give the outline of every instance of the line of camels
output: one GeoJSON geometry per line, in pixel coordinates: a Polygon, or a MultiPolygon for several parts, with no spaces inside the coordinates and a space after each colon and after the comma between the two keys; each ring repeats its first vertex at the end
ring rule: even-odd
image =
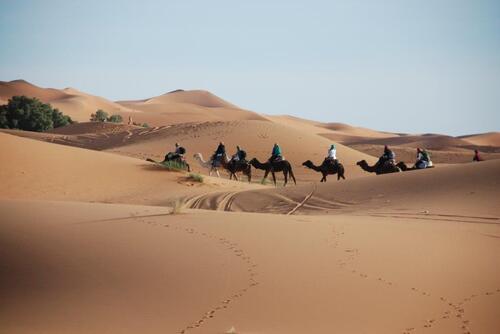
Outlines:
{"type": "MultiPolygon", "coordinates": [[[[233,164],[230,159],[226,154],[221,160],[220,167],[214,166],[211,160],[206,161],[201,153],[196,153],[193,157],[201,166],[209,170],[209,177],[214,173],[220,178],[219,168],[226,170],[229,174],[229,179],[239,180],[238,172],[248,177],[248,182],[251,182],[252,174],[252,167],[265,171],[263,181],[267,179],[270,172],[272,176],[274,185],[276,185],[276,179],[275,172],[282,172],[284,177],[284,186],[286,186],[290,177],[296,185],[296,181],[290,161],[284,160],[271,163],[269,161],[262,163],[256,157],[244,163],[233,164]]],[[[324,162],[318,166],[314,164],[311,160],[307,160],[302,165],[307,168],[311,169],[322,174],[320,182],[326,182],[328,175],[333,175],[337,174],[337,180],[345,179],[345,171],[344,167],[341,163],[333,164],[324,162]]],[[[395,165],[386,165],[378,166],[377,164],[370,166],[365,159],[356,163],[364,170],[370,173],[383,174],[415,170],[415,167],[408,167],[404,162],[400,162],[395,165]]]]}

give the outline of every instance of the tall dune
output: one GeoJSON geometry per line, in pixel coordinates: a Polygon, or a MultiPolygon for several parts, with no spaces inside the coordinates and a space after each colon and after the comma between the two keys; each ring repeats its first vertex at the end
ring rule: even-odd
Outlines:
{"type": "Polygon", "coordinates": [[[464,136],[458,137],[465,141],[474,145],[485,146],[489,146],[500,147],[500,132],[490,132],[488,133],[480,134],[464,136]]]}
{"type": "Polygon", "coordinates": [[[119,104],[133,110],[142,111],[143,113],[135,117],[142,123],[147,123],[151,125],[162,125],[178,123],[194,122],[217,121],[244,120],[264,120],[265,118],[254,112],[242,109],[220,98],[209,92],[201,90],[196,90],[188,91],[178,90],[155,97],[147,99],[134,101],[118,101],[119,104]]]}
{"type": "Polygon", "coordinates": [[[84,93],[72,88],[61,89],[46,88],[42,88],[23,80],[17,80],[8,82],[0,81],[0,99],[7,100],[13,96],[20,95],[24,95],[30,97],[35,97],[45,103],[50,103],[53,107],[57,108],[65,114],[70,116],[73,120],[80,121],[88,121],[92,113],[101,108],[109,114],[119,114],[123,112],[131,112],[129,109],[113,102],[100,97],[84,93]]]}

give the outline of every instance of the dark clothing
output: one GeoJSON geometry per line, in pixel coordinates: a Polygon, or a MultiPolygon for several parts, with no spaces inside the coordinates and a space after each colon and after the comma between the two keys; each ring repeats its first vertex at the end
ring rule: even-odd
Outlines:
{"type": "Polygon", "coordinates": [[[323,164],[329,167],[337,168],[338,166],[338,159],[335,159],[325,158],[323,164]]]}
{"type": "Polygon", "coordinates": [[[186,150],[184,147],[180,146],[178,146],[177,148],[176,146],[175,152],[170,152],[165,155],[164,161],[181,160],[186,152],[186,150]]]}
{"type": "Polygon", "coordinates": [[[478,162],[483,161],[482,157],[479,154],[479,152],[476,152],[474,155],[473,160],[474,162],[478,162]]]}
{"type": "Polygon", "coordinates": [[[216,157],[218,155],[224,155],[226,153],[225,146],[223,144],[219,144],[215,152],[216,157]]]}
{"type": "Polygon", "coordinates": [[[175,153],[179,155],[182,155],[186,153],[186,149],[184,147],[180,146],[176,148],[175,153]]]}
{"type": "Polygon", "coordinates": [[[222,164],[222,158],[223,160],[226,154],[225,146],[223,144],[219,144],[212,158],[212,166],[215,167],[220,167],[222,164]]]}
{"type": "Polygon", "coordinates": [[[238,150],[236,154],[240,162],[241,161],[242,161],[246,159],[247,153],[243,150],[238,150]]]}

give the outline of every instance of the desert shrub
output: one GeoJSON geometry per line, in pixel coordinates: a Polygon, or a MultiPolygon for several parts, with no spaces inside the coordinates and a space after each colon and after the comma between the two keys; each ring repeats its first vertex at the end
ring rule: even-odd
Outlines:
{"type": "Polygon", "coordinates": [[[170,214],[174,214],[173,215],[182,213],[184,209],[184,202],[179,199],[175,199],[177,200],[172,201],[170,205],[172,208],[170,214]]]}
{"type": "Polygon", "coordinates": [[[270,180],[266,178],[262,178],[261,183],[262,185],[266,185],[271,183],[271,182],[270,180]]]}
{"type": "Polygon", "coordinates": [[[90,121],[95,122],[104,122],[106,121],[108,117],[108,113],[100,109],[95,112],[96,113],[91,114],[91,116],[90,121]]]}
{"type": "Polygon", "coordinates": [[[174,160],[169,160],[171,161],[164,161],[160,163],[159,164],[163,167],[169,170],[170,170],[178,171],[186,169],[184,164],[174,160]]]}
{"type": "Polygon", "coordinates": [[[147,123],[143,123],[142,126],[142,127],[146,128],[150,128],[150,127],[147,123]]]}
{"type": "Polygon", "coordinates": [[[32,131],[46,131],[56,127],[64,126],[73,122],[69,116],[65,115],[57,109],[52,108],[50,104],[43,103],[36,98],[31,98],[24,96],[13,96],[6,105],[0,106],[0,128],[18,129],[32,131]]]}
{"type": "Polygon", "coordinates": [[[204,176],[198,173],[190,173],[187,178],[189,180],[195,182],[203,183],[204,181],[204,176]]]}
{"type": "Polygon", "coordinates": [[[111,115],[111,116],[107,118],[108,123],[109,122],[116,123],[122,123],[123,121],[123,119],[121,115],[111,115]]]}

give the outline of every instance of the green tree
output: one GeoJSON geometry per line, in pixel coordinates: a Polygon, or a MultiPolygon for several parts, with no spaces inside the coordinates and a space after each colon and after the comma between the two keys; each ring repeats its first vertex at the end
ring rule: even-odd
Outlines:
{"type": "Polygon", "coordinates": [[[104,122],[106,121],[108,117],[108,113],[100,109],[95,112],[96,113],[91,114],[91,118],[90,121],[95,122],[104,122]]]}
{"type": "Polygon", "coordinates": [[[123,119],[121,115],[112,115],[106,120],[109,122],[118,123],[122,123],[123,121],[123,119]]]}
{"type": "Polygon", "coordinates": [[[3,128],[18,129],[32,131],[45,131],[57,127],[66,125],[72,122],[71,118],[52,108],[50,104],[43,103],[37,99],[24,96],[13,96],[6,105],[0,106],[0,127],[3,128]]]}

